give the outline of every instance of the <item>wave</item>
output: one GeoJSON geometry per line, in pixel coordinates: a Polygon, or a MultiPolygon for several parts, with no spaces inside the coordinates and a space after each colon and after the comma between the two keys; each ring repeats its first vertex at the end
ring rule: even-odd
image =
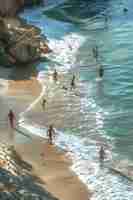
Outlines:
{"type": "Polygon", "coordinates": [[[66,10],[56,8],[56,9],[49,10],[47,11],[42,12],[49,17],[57,20],[65,22],[70,23],[80,24],[84,22],[83,20],[75,16],[76,17],[69,15],[67,15],[69,14],[64,11],[66,10]]]}
{"type": "MultiPolygon", "coordinates": [[[[53,13],[57,11],[58,16],[53,17],[54,20],[48,21],[43,18],[46,15],[37,14],[34,10],[31,17],[27,16],[34,24],[36,19],[38,24],[47,34],[50,47],[54,50],[52,55],[48,56],[52,63],[48,63],[47,69],[52,71],[54,67],[61,73],[77,70],[80,72],[80,88],[82,92],[80,99],[80,112],[82,113],[81,117],[80,126],[78,130],[72,128],[63,132],[58,131],[58,136],[56,139],[55,143],[62,148],[67,150],[69,156],[71,156],[73,160],[73,164],[72,168],[89,188],[91,187],[94,192],[92,199],[101,200],[107,199],[108,200],[133,200],[133,194],[132,190],[133,184],[127,179],[119,174],[115,174],[106,167],[101,168],[99,165],[98,155],[98,151],[101,145],[105,146],[109,160],[105,163],[110,167],[114,166],[118,168],[120,163],[123,172],[133,164],[128,161],[126,163],[124,158],[118,157],[122,154],[116,155],[111,153],[116,143],[116,133],[113,138],[107,136],[105,131],[109,132],[109,125],[107,123],[107,128],[103,126],[105,118],[107,119],[107,114],[110,121],[111,117],[110,114],[113,109],[115,117],[116,115],[116,108],[113,103],[115,98],[108,100],[104,94],[105,91],[107,96],[109,92],[119,91],[118,86],[122,81],[118,80],[115,84],[115,90],[112,90],[112,86],[108,88],[109,81],[115,82],[114,80],[120,77],[120,68],[111,66],[116,64],[113,64],[111,56],[110,70],[110,74],[106,66],[106,83],[103,88],[104,81],[96,81],[96,70],[95,63],[90,62],[91,55],[88,56],[88,51],[93,47],[89,44],[95,36],[91,37],[86,43],[86,34],[82,35],[73,29],[69,29],[70,27],[67,23],[63,23],[63,19],[66,22],[72,23],[75,17],[79,24],[79,14],[68,14],[70,11],[70,5],[65,4],[60,6],[60,8],[48,11],[51,18],[52,18],[53,13]],[[94,65],[95,68],[85,67],[80,68],[80,64],[84,65],[89,62],[94,65]],[[102,99],[105,102],[104,107],[100,107],[102,99]],[[113,106],[106,109],[106,105],[113,105],[113,106]],[[82,46],[85,42],[86,47],[82,46]],[[113,156],[114,163],[111,161],[113,156]],[[51,38],[51,33],[52,31],[53,37],[51,38]],[[111,70],[114,69],[114,74],[111,70]],[[91,73],[91,68],[93,72],[91,73]]],[[[41,137],[47,128],[39,126],[36,124],[33,125],[28,123],[23,125],[36,134],[37,132],[41,137]]],[[[50,109],[55,109],[55,113],[59,113],[60,106],[56,108],[54,106],[50,109]]],[[[87,12],[83,9],[83,16],[80,22],[82,22],[87,12]]],[[[114,123],[110,128],[113,132],[117,124],[114,123]]],[[[82,1],[77,1],[81,3],[77,10],[82,9],[82,1]]],[[[123,138],[123,146],[125,146],[125,138],[123,138]]],[[[95,17],[96,24],[99,24],[95,17]]],[[[100,35],[98,31],[97,39],[100,35]]],[[[46,69],[44,66],[41,71],[46,69]]],[[[42,73],[46,72],[41,72],[42,80],[43,78],[42,73]]],[[[112,40],[106,40],[111,42],[112,45],[112,40]]],[[[40,12],[44,12],[42,8],[40,12]]],[[[30,11],[27,15],[31,15],[30,11]]],[[[123,69],[129,70],[127,67],[123,69]]],[[[124,71],[124,75],[128,73],[124,71]]],[[[130,168],[128,172],[132,172],[130,168]]],[[[130,91],[127,89],[123,91],[130,91]]],[[[129,80],[124,83],[130,82],[129,80]]],[[[73,95],[69,98],[72,99],[73,95]]],[[[123,120],[120,121],[124,124],[123,120]]],[[[85,9],[85,3],[83,7],[85,9]]]]}

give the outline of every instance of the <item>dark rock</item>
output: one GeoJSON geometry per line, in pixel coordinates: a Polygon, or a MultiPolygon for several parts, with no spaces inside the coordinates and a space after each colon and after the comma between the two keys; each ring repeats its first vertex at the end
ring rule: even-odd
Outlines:
{"type": "Polygon", "coordinates": [[[26,24],[18,19],[14,18],[0,18],[0,64],[5,65],[25,63],[29,63],[34,61],[40,58],[42,53],[43,53],[43,55],[51,52],[51,51],[46,42],[46,38],[41,35],[41,33],[40,29],[35,27],[31,25],[26,24]]]}
{"type": "Polygon", "coordinates": [[[43,1],[41,0],[25,0],[24,3],[25,6],[31,6],[39,4],[43,1]]]}
{"type": "Polygon", "coordinates": [[[18,10],[19,11],[24,5],[27,6],[31,6],[39,4],[44,1],[42,0],[0,0],[0,15],[3,16],[15,16],[18,10]]]}
{"type": "Polygon", "coordinates": [[[8,66],[6,67],[11,66],[11,62],[12,63],[10,59],[12,59],[10,57],[6,52],[4,47],[2,46],[4,45],[1,45],[3,43],[0,43],[0,61],[0,65],[4,66],[8,66]]]}
{"type": "Polygon", "coordinates": [[[24,3],[24,0],[0,0],[0,15],[3,16],[14,16],[19,9],[21,8],[24,3]]]}

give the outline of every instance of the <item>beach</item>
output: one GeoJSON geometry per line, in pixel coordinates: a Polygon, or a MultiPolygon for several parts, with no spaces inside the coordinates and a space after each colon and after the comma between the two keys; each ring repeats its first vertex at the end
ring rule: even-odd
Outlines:
{"type": "MultiPolygon", "coordinates": [[[[16,131],[11,131],[10,127],[6,125],[0,131],[5,133],[2,138],[2,141],[8,145],[14,145],[16,150],[19,154],[22,159],[28,163],[32,165],[33,169],[32,173],[39,177],[44,183],[43,187],[48,190],[51,194],[59,199],[64,200],[71,200],[76,199],[88,200],[91,195],[87,188],[80,180],[77,176],[71,169],[72,163],[71,159],[67,156],[67,152],[54,145],[49,145],[47,139],[42,137],[32,134],[32,129],[29,138],[24,136],[18,131],[21,126],[21,121],[19,125],[16,126],[16,131]]],[[[32,126],[37,126],[37,124],[39,121],[44,123],[43,126],[45,126],[45,122],[42,118],[44,114],[40,110],[42,109],[41,104],[42,98],[44,94],[42,94],[42,84],[38,81],[36,77],[32,77],[28,80],[22,80],[18,81],[14,80],[8,80],[8,86],[3,94],[4,98],[6,98],[7,105],[5,104],[6,110],[6,114],[8,113],[8,109],[10,106],[6,106],[10,104],[16,116],[17,120],[21,120],[19,119],[26,117],[26,123],[32,120],[32,126]],[[38,121],[34,120],[38,117],[38,121]],[[29,112],[32,118],[29,117],[29,112]],[[42,96],[39,98],[40,94],[42,96]]],[[[5,118],[5,114],[3,110],[3,115],[5,118]]],[[[23,129],[22,132],[26,133],[23,129]]]]}
{"type": "MultiPolygon", "coordinates": [[[[39,200],[83,199],[100,200],[133,200],[133,150],[132,146],[133,142],[132,125],[133,111],[132,102],[133,98],[132,81],[133,74],[132,65],[132,58],[133,46],[131,42],[133,33],[132,24],[132,1],[125,2],[103,1],[88,1],[84,0],[80,1],[75,0],[63,2],[58,5],[58,1],[50,0],[51,4],[56,3],[55,7],[49,7],[38,6],[25,8],[19,15],[29,24],[36,26],[41,30],[41,34],[46,36],[48,44],[52,52],[40,61],[28,66],[24,65],[10,68],[1,68],[0,85],[0,102],[1,114],[0,116],[1,140],[8,147],[15,147],[16,152],[18,152],[22,160],[17,167],[18,174],[14,178],[19,178],[18,190],[25,190],[34,195],[38,192],[39,196],[39,200]],[[9,109],[12,109],[16,117],[16,129],[12,131],[7,120],[9,109]],[[47,132],[49,125],[53,125],[56,134],[52,145],[48,144],[47,132]],[[106,155],[103,166],[99,161],[99,151],[102,145],[106,155]],[[71,89],[70,83],[74,74],[76,75],[76,89],[71,89]],[[98,76],[98,70],[101,65],[104,69],[104,75],[101,80],[98,76]],[[52,75],[55,69],[57,70],[59,77],[56,83],[53,79],[52,75]],[[98,47],[98,59],[95,60],[92,49],[98,47]],[[27,162],[28,168],[23,170],[23,161],[27,162]],[[52,196],[42,197],[49,191],[52,196]],[[43,100],[46,100],[45,109],[42,105],[43,100]],[[130,8],[125,14],[124,7],[130,8]],[[41,199],[40,195],[40,190],[44,192],[41,199]]],[[[7,169],[7,175],[12,165],[6,168],[2,160],[1,165],[2,182],[4,182],[3,174],[3,170],[7,169]]],[[[6,151],[5,161],[8,153],[6,151]]],[[[12,157],[11,161],[16,162],[12,157]]],[[[3,190],[1,184],[0,189],[3,190]]],[[[30,200],[29,196],[26,200],[30,200]]],[[[0,199],[2,199],[0,192],[0,199]]]]}
{"type": "Polygon", "coordinates": [[[23,159],[27,161],[33,166],[34,172],[37,176],[38,176],[43,180],[45,184],[44,187],[57,198],[63,200],[72,200],[74,199],[81,200],[79,199],[88,200],[90,196],[90,194],[87,189],[87,188],[70,169],[71,164],[72,164],[69,159],[65,156],[65,152],[62,151],[53,145],[48,145],[47,141],[43,141],[36,138],[37,139],[33,139],[31,143],[27,144],[23,144],[16,147],[17,152],[21,155],[23,159]]]}

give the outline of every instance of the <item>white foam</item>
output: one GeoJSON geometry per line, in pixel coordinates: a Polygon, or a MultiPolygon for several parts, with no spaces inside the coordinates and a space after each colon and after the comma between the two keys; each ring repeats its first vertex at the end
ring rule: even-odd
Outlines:
{"type": "Polygon", "coordinates": [[[7,92],[8,88],[8,80],[2,79],[0,79],[0,94],[3,94],[7,92]]]}
{"type": "Polygon", "coordinates": [[[54,65],[60,70],[64,70],[70,69],[74,66],[76,65],[76,54],[78,50],[78,49],[82,44],[85,40],[85,38],[80,35],[76,34],[77,33],[73,33],[71,34],[66,35],[68,36],[64,36],[62,40],[50,39],[49,45],[53,52],[52,56],[50,56],[50,57],[54,63],[58,62],[59,64],[60,65],[56,64],[54,65]]]}

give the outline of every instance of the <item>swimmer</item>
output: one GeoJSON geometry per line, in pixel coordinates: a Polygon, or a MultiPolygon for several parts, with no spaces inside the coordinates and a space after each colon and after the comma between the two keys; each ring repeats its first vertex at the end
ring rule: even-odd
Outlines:
{"type": "Polygon", "coordinates": [[[124,13],[127,13],[128,11],[127,7],[126,9],[125,7],[123,10],[124,13]]]}
{"type": "Polygon", "coordinates": [[[68,90],[68,88],[64,86],[62,86],[62,89],[67,90],[68,90]]]}

